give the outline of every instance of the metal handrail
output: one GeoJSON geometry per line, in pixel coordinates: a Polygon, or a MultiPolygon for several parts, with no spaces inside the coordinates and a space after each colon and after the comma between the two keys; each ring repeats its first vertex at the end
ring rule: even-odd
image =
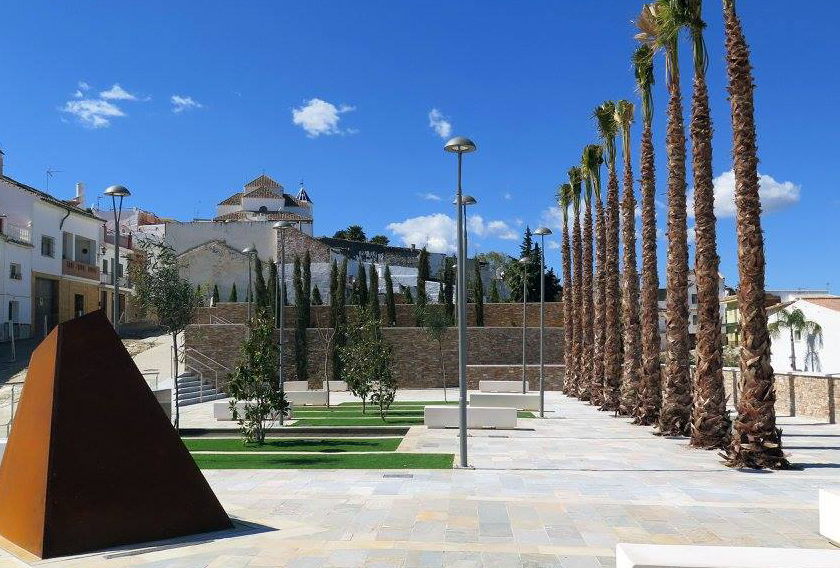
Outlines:
{"type": "Polygon", "coordinates": [[[227,325],[231,325],[234,323],[222,317],[217,315],[211,314],[210,313],[209,321],[210,319],[210,324],[214,324],[214,323],[227,325]]]}
{"type": "MultiPolygon", "coordinates": [[[[6,424],[0,425],[0,427],[5,426],[6,433],[6,437],[8,437],[14,420],[15,412],[16,400],[15,396],[16,392],[18,386],[22,386],[22,383],[8,383],[11,388],[11,396],[9,404],[4,406],[8,406],[10,409],[9,420],[6,424]]],[[[20,395],[18,395],[17,402],[21,401],[20,400],[20,395]]]]}
{"type": "Polygon", "coordinates": [[[229,372],[232,372],[232,370],[223,364],[217,361],[203,353],[192,347],[184,347],[185,352],[188,351],[193,355],[197,355],[201,357],[205,360],[229,372]]]}
{"type": "MultiPolygon", "coordinates": [[[[203,397],[205,375],[213,374],[213,380],[214,390],[219,391],[219,372],[222,371],[232,372],[229,368],[208,356],[195,349],[190,347],[183,346],[177,351],[178,360],[183,363],[185,369],[197,374],[199,379],[199,402],[204,402],[203,397]]],[[[176,382],[179,377],[175,377],[176,382]]]]}

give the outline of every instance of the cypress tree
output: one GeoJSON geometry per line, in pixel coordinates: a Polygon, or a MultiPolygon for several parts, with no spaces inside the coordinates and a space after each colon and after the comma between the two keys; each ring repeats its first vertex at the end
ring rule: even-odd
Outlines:
{"type": "Polygon", "coordinates": [[[453,259],[449,257],[446,257],[444,267],[444,286],[445,308],[447,317],[451,326],[455,320],[454,304],[453,300],[454,294],[454,280],[453,259]]]}
{"type": "Polygon", "coordinates": [[[335,330],[333,355],[332,360],[332,380],[342,380],[342,364],[340,354],[341,349],[346,343],[346,325],[347,321],[346,310],[346,292],[347,270],[347,261],[345,257],[337,276],[337,282],[334,301],[335,309],[335,321],[334,326],[335,330]]]}
{"type": "Polygon", "coordinates": [[[360,262],[358,266],[357,279],[355,287],[359,306],[363,307],[368,304],[368,285],[365,267],[363,263],[360,262]]]}
{"type": "Polygon", "coordinates": [[[387,317],[387,326],[396,326],[396,312],[395,301],[392,278],[389,265],[386,264],[384,276],[385,286],[387,317]]]}
{"type": "Polygon", "coordinates": [[[278,317],[279,317],[277,299],[277,290],[278,282],[277,265],[273,261],[269,263],[269,276],[267,286],[267,295],[269,311],[273,315],[275,322],[279,322],[278,317]]]}
{"type": "Polygon", "coordinates": [[[307,249],[304,256],[302,268],[303,272],[303,283],[302,281],[303,290],[304,322],[308,328],[311,320],[311,308],[310,310],[312,296],[311,287],[311,258],[309,250],[307,249]]]}
{"type": "Polygon", "coordinates": [[[425,306],[428,300],[426,289],[426,282],[429,278],[430,268],[427,247],[423,247],[420,252],[418,260],[417,293],[415,315],[416,325],[419,327],[423,326],[425,306]]]}
{"type": "Polygon", "coordinates": [[[321,294],[317,285],[315,285],[312,292],[312,297],[311,301],[312,305],[316,305],[318,306],[323,305],[323,300],[321,294]]]}
{"type": "Polygon", "coordinates": [[[214,284],[212,296],[213,302],[214,305],[219,303],[220,299],[219,294],[218,284],[214,284]]]}
{"type": "Polygon", "coordinates": [[[293,277],[296,302],[295,351],[295,360],[297,376],[297,380],[301,381],[308,380],[307,350],[306,331],[308,321],[304,319],[306,316],[306,310],[304,304],[306,297],[303,290],[303,283],[300,257],[295,256],[293,277]]]}
{"type": "Polygon", "coordinates": [[[410,287],[406,287],[404,288],[405,292],[405,300],[407,304],[414,304],[414,299],[412,295],[410,287]]]}
{"type": "Polygon", "coordinates": [[[330,271],[330,288],[329,293],[330,315],[330,323],[331,327],[335,328],[337,320],[337,312],[336,312],[338,303],[337,299],[338,285],[338,269],[336,261],[333,258],[330,271]]]}
{"type": "Polygon", "coordinates": [[[475,307],[475,325],[479,327],[484,327],[484,296],[483,283],[481,278],[479,261],[474,259],[473,263],[474,267],[473,292],[475,307]]]}
{"type": "Polygon", "coordinates": [[[229,297],[228,301],[234,303],[238,302],[238,299],[236,285],[237,284],[233,283],[229,297]]]}
{"type": "Polygon", "coordinates": [[[258,308],[264,308],[268,306],[267,287],[263,272],[263,264],[258,255],[254,254],[254,296],[253,300],[258,308]]]}
{"type": "Polygon", "coordinates": [[[368,303],[372,317],[379,323],[381,317],[379,299],[379,287],[378,274],[374,265],[371,263],[370,270],[369,284],[370,288],[369,292],[368,303]]]}
{"type": "Polygon", "coordinates": [[[500,303],[501,299],[498,287],[497,281],[494,277],[492,284],[491,290],[489,296],[489,303],[500,303]]]}

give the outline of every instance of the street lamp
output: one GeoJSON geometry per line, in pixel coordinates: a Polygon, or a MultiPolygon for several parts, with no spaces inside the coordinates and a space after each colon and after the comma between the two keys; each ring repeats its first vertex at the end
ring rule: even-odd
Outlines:
{"type": "MultiPolygon", "coordinates": [[[[466,220],[466,206],[477,204],[477,200],[472,195],[463,195],[461,198],[461,208],[463,212],[464,225],[463,234],[463,245],[465,258],[468,257],[468,232],[466,220]]],[[[453,202],[453,205],[458,205],[457,197],[453,202]]],[[[465,264],[465,271],[467,269],[465,264]]]]}
{"type": "Polygon", "coordinates": [[[526,381],[526,315],[527,293],[527,267],[531,257],[523,256],[519,260],[523,267],[523,312],[522,337],[522,393],[526,394],[527,390],[526,381]]]}
{"type": "MultiPolygon", "coordinates": [[[[278,371],[280,395],[282,399],[284,391],[283,363],[285,318],[284,320],[285,296],[285,241],[284,230],[293,226],[292,222],[284,221],[278,221],[273,226],[274,229],[279,231],[280,249],[280,256],[279,261],[280,265],[279,276],[279,280],[276,284],[274,292],[275,296],[275,308],[279,305],[279,367],[278,371]],[[279,299],[278,296],[278,288],[279,290],[279,299]]],[[[284,416],[281,411],[279,422],[282,427],[284,416]]],[[[277,322],[277,310],[275,309],[275,327],[278,327],[277,322]]]]}
{"type": "Polygon", "coordinates": [[[541,244],[540,293],[540,341],[539,352],[540,356],[539,379],[540,403],[540,417],[544,419],[544,358],[543,354],[544,350],[544,313],[545,291],[545,264],[544,260],[545,250],[545,236],[553,233],[548,227],[539,227],[533,233],[541,237],[541,244]]]}
{"type": "Polygon", "coordinates": [[[247,296],[247,322],[250,329],[251,322],[251,313],[252,291],[252,258],[256,251],[256,247],[253,245],[243,249],[242,253],[248,255],[248,288],[246,296],[247,296]]]}
{"type": "Polygon", "coordinates": [[[476,151],[476,146],[472,141],[464,137],[455,137],[446,143],[444,150],[451,153],[456,153],[458,158],[456,203],[457,209],[457,295],[458,299],[459,379],[460,398],[459,403],[460,461],[461,467],[468,468],[467,449],[467,408],[466,355],[467,332],[466,327],[466,288],[464,232],[464,211],[462,205],[462,154],[476,151]]]}
{"type": "Polygon", "coordinates": [[[123,198],[131,195],[130,191],[122,185],[112,185],[104,191],[105,196],[111,195],[115,222],[114,256],[112,269],[113,285],[113,301],[112,322],[116,333],[119,334],[119,282],[118,280],[119,256],[120,221],[123,198]],[[116,197],[119,197],[119,206],[117,207],[116,197]]]}

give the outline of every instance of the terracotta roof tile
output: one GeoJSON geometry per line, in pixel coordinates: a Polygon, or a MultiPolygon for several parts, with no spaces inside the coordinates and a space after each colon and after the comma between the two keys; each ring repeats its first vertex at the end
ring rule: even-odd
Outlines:
{"type": "Polygon", "coordinates": [[[272,212],[262,215],[256,212],[246,211],[237,211],[217,216],[212,220],[217,221],[256,220],[279,221],[277,220],[295,221],[302,221],[311,222],[311,219],[294,213],[278,211],[272,212]]]}
{"type": "Polygon", "coordinates": [[[241,199],[243,194],[241,192],[237,192],[219,203],[218,205],[241,205],[241,199]]]}
{"type": "Polygon", "coordinates": [[[834,296],[827,296],[823,297],[805,297],[800,299],[817,305],[823,307],[836,311],[840,312],[840,297],[834,296]]]}
{"type": "Polygon", "coordinates": [[[278,189],[282,190],[284,188],[279,183],[264,174],[261,175],[245,185],[246,190],[258,188],[278,189]]]}

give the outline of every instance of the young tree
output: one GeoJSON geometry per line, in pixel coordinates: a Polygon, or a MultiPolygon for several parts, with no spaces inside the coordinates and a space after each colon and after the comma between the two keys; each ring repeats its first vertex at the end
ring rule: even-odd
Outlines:
{"type": "Polygon", "coordinates": [[[420,328],[423,324],[424,311],[428,300],[426,290],[426,282],[429,278],[430,274],[429,258],[427,248],[423,247],[420,252],[418,260],[418,272],[416,289],[417,293],[415,313],[416,325],[420,328]]]}
{"type": "Polygon", "coordinates": [[[236,285],[237,284],[233,283],[229,297],[228,301],[234,303],[238,302],[238,297],[237,292],[236,285]]]}
{"type": "Polygon", "coordinates": [[[484,293],[483,284],[480,271],[480,265],[478,260],[474,259],[473,264],[474,266],[473,291],[475,306],[475,325],[479,327],[484,327],[484,293]]]}
{"type": "Polygon", "coordinates": [[[385,292],[386,296],[385,298],[387,314],[387,320],[386,324],[389,326],[396,326],[396,312],[394,292],[392,278],[389,265],[386,264],[384,276],[385,284],[385,292]]]}
{"type": "Polygon", "coordinates": [[[230,407],[233,418],[237,421],[246,443],[264,444],[267,430],[279,416],[287,411],[288,404],[280,390],[278,375],[278,347],[273,337],[274,322],[267,310],[258,310],[249,334],[243,345],[240,360],[235,371],[231,376],[227,389],[231,397],[230,407]],[[236,403],[244,403],[244,412],[240,414],[236,403]]]}
{"type": "Polygon", "coordinates": [[[312,305],[318,306],[323,305],[323,300],[321,294],[317,285],[315,285],[312,292],[312,305]]]}
{"type": "Polygon", "coordinates": [[[453,296],[454,298],[454,283],[455,279],[454,262],[455,262],[454,258],[447,256],[444,261],[444,297],[446,309],[446,313],[451,326],[455,321],[455,314],[453,296]]]}
{"type": "Polygon", "coordinates": [[[439,362],[441,373],[441,383],[443,387],[444,396],[444,400],[447,401],[446,371],[442,347],[445,340],[450,321],[448,316],[442,306],[431,306],[426,309],[427,312],[424,318],[425,324],[425,331],[428,337],[437,344],[439,362]]]}
{"type": "Polygon", "coordinates": [[[381,320],[379,297],[379,285],[378,274],[375,265],[371,264],[369,274],[369,283],[370,289],[368,295],[368,303],[372,317],[379,321],[381,320]]]}
{"type": "Polygon", "coordinates": [[[264,308],[268,306],[268,292],[263,270],[263,264],[258,255],[254,254],[254,296],[253,300],[255,303],[257,308],[264,308]]]}
{"type": "Polygon", "coordinates": [[[326,407],[330,409],[330,383],[331,377],[329,371],[329,362],[334,356],[334,341],[337,330],[334,325],[329,325],[329,322],[323,321],[323,311],[320,310],[316,312],[316,330],[320,338],[324,349],[323,354],[323,373],[326,396],[326,407]]]}
{"type": "Polygon", "coordinates": [[[218,285],[214,283],[212,295],[213,305],[214,305],[218,304],[220,300],[219,293],[218,285]]]}
{"type": "Polygon", "coordinates": [[[368,302],[368,286],[366,270],[363,262],[359,262],[358,266],[357,277],[354,290],[358,299],[358,305],[361,307],[367,306],[368,302]]]}
{"type": "MultiPolygon", "coordinates": [[[[502,301],[500,295],[496,278],[493,278],[490,292],[489,297],[489,303],[499,303],[502,301]]],[[[555,278],[556,281],[556,275],[555,278]]]]}
{"type": "Polygon", "coordinates": [[[340,350],[345,377],[348,387],[354,395],[362,399],[364,414],[367,398],[378,407],[381,418],[385,422],[387,411],[395,397],[396,383],[391,372],[392,346],[383,339],[379,321],[374,319],[368,310],[362,310],[359,323],[350,329],[347,344],[340,350]]]}
{"type": "Polygon", "coordinates": [[[172,247],[160,241],[148,239],[139,241],[141,253],[136,267],[135,290],[138,305],[144,312],[152,315],[158,323],[172,337],[175,392],[175,428],[179,428],[178,385],[179,368],[177,336],[190,324],[193,319],[198,300],[190,282],[180,277],[176,255],[172,247]]]}
{"type": "Polygon", "coordinates": [[[305,307],[306,295],[303,290],[303,282],[300,258],[295,255],[293,278],[295,293],[296,317],[295,336],[295,360],[297,380],[302,381],[308,381],[308,355],[306,330],[308,326],[306,305],[305,307]]]}

